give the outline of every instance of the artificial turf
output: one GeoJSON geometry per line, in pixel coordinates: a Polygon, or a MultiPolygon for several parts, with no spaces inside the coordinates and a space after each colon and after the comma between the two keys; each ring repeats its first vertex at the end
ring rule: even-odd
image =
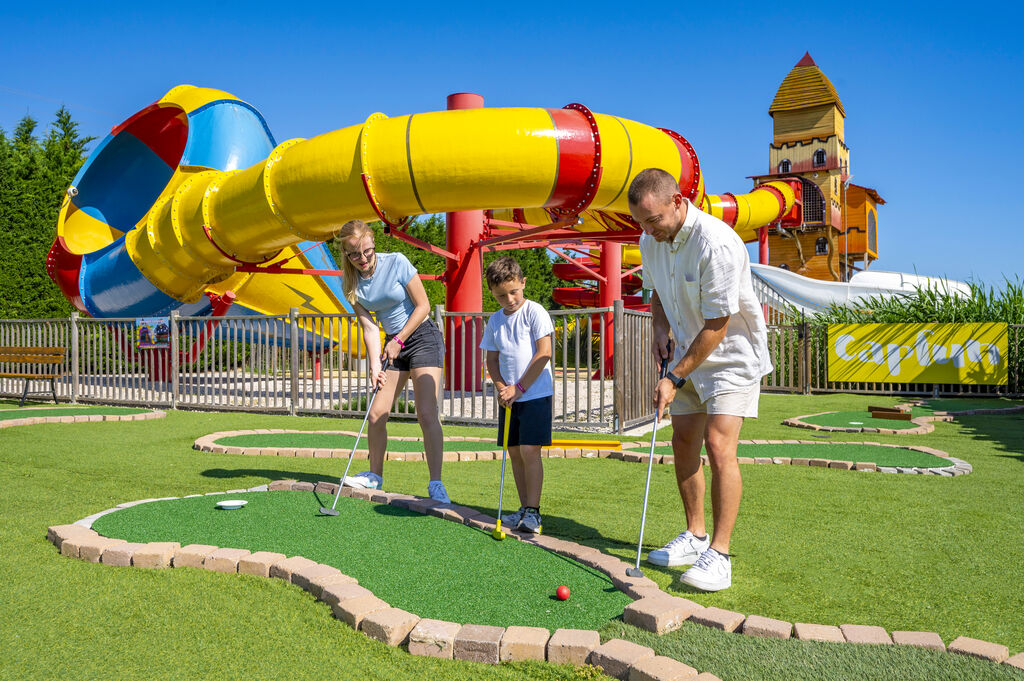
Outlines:
{"type": "MultiPolygon", "coordinates": [[[[919,427],[919,425],[908,420],[885,419],[872,417],[869,411],[839,411],[819,414],[812,416],[806,416],[799,418],[803,422],[816,425],[845,428],[859,429],[870,428],[883,428],[893,430],[907,430],[919,427]]],[[[911,414],[915,417],[922,414],[911,414]]]]}
{"type": "Polygon", "coordinates": [[[926,413],[937,411],[957,412],[961,411],[999,409],[1007,409],[1024,406],[1024,401],[1005,398],[936,398],[927,400],[924,404],[914,407],[915,417],[919,412],[926,413]]]}
{"type": "MultiPolygon", "coordinates": [[[[784,444],[758,445],[739,444],[737,450],[737,456],[753,458],[762,457],[781,458],[819,458],[831,460],[858,462],[875,462],[878,466],[893,467],[943,467],[951,465],[950,460],[924,452],[899,448],[852,443],[830,443],[818,445],[784,444]]],[[[656,446],[654,452],[659,455],[670,455],[674,453],[671,446],[656,446]]],[[[642,449],[632,449],[628,451],[647,453],[651,450],[647,447],[642,449]]]]}
{"type": "Polygon", "coordinates": [[[70,415],[96,414],[109,415],[127,415],[147,412],[152,410],[141,408],[128,408],[104,406],[90,406],[88,407],[63,407],[39,408],[0,409],[0,420],[5,420],[44,417],[54,417],[70,415]]]}
{"type": "Polygon", "coordinates": [[[230,495],[249,502],[241,510],[217,510],[215,506],[225,496],[205,496],[140,504],[98,518],[93,528],[102,535],[140,542],[163,541],[269,551],[303,556],[338,568],[390,604],[430,619],[500,626],[541,626],[553,631],[559,628],[596,629],[619,616],[632,599],[616,589],[606,575],[569,559],[512,539],[496,541],[489,534],[460,524],[390,506],[343,497],[338,500],[339,517],[320,516],[318,508],[329,501],[310,492],[280,491],[230,495]],[[569,601],[555,599],[555,588],[565,584],[572,591],[569,601]]]}
{"type": "MultiPolygon", "coordinates": [[[[491,666],[416,657],[368,639],[333,618],[328,608],[282,580],[181,569],[152,571],[96,565],[62,557],[44,538],[46,525],[66,523],[127,500],[250,487],[275,479],[337,479],[337,460],[210,454],[193,451],[193,440],[210,432],[247,429],[358,430],[359,420],[170,410],[166,419],[110,423],[46,424],[0,431],[0,563],[3,624],[0,628],[0,679],[223,678],[312,680],[426,678],[583,680],[601,677],[593,669],[533,663],[491,666]]],[[[733,540],[733,587],[713,594],[696,593],[679,584],[680,568],[643,567],[666,591],[711,606],[798,622],[877,624],[889,630],[935,631],[947,642],[962,635],[1008,645],[1012,655],[1024,651],[1024,591],[1020,587],[1020,536],[1024,535],[1024,515],[1012,512],[1024,495],[1024,415],[963,416],[913,440],[970,461],[975,472],[958,478],[845,473],[809,467],[742,466],[744,495],[733,540]]],[[[724,679],[1024,679],[1022,671],[965,657],[911,650],[900,648],[757,639],[687,625],[683,630],[654,640],[673,644],[657,650],[724,679]]],[[[546,459],[542,510],[546,533],[579,541],[631,562],[634,558],[646,467],[617,460],[546,459]]],[[[741,439],[793,439],[793,430],[780,422],[791,415],[905,402],[906,398],[843,394],[761,395],[761,418],[744,422],[741,439]]],[[[657,466],[652,479],[644,551],[669,541],[680,529],[684,516],[671,467],[657,466]]],[[[445,463],[444,480],[455,501],[494,514],[499,461],[445,463]]],[[[424,463],[386,462],[385,490],[425,495],[428,477],[424,463]]],[[[830,433],[827,440],[907,444],[903,435],[830,433]]],[[[446,435],[493,437],[494,429],[444,425],[446,435]]],[[[417,423],[393,420],[388,429],[395,435],[419,436],[417,423]]],[[[601,634],[632,637],[630,629],[613,620],[601,634]]],[[[558,438],[594,438],[592,433],[559,433],[558,438]]],[[[671,426],[659,429],[658,440],[671,439],[671,426]]]]}
{"type": "MultiPolygon", "coordinates": [[[[314,432],[304,433],[293,433],[277,433],[225,436],[216,440],[216,444],[223,446],[250,448],[302,448],[347,450],[353,447],[356,440],[355,436],[314,432]]],[[[494,441],[457,441],[446,440],[444,446],[446,451],[495,451],[498,446],[494,441]]],[[[396,452],[424,452],[422,440],[400,440],[392,438],[387,441],[388,450],[396,452]]],[[[368,445],[365,435],[361,442],[364,448],[368,445]]]]}

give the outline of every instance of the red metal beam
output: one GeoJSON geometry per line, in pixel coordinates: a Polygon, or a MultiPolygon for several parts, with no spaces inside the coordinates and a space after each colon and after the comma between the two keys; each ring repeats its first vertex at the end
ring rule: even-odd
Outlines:
{"type": "Polygon", "coordinates": [[[607,284],[608,280],[606,277],[583,265],[578,261],[574,259],[563,251],[559,249],[549,246],[548,249],[549,250],[586,273],[592,278],[602,283],[607,284]]]}
{"type": "Polygon", "coordinates": [[[414,237],[399,229],[393,228],[391,231],[391,235],[422,250],[438,255],[457,264],[460,260],[459,256],[449,251],[414,237]]]}

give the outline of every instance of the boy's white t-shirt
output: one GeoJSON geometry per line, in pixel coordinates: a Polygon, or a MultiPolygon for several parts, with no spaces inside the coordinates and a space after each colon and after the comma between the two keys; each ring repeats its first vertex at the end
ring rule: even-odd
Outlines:
{"type": "MultiPolygon", "coordinates": [[[[537,302],[526,300],[522,306],[511,315],[507,315],[503,309],[496,312],[490,317],[485,328],[480,346],[483,350],[499,352],[499,367],[505,383],[512,384],[519,382],[529,366],[537,348],[536,340],[553,333],[553,325],[546,309],[537,302]]],[[[540,375],[527,389],[519,401],[533,400],[553,395],[553,376],[549,361],[540,375]]]]}

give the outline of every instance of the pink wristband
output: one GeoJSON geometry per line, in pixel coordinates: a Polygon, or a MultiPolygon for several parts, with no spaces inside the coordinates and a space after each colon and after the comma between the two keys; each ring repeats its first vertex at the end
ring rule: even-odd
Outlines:
{"type": "Polygon", "coordinates": [[[521,383],[517,382],[516,387],[521,393],[525,394],[526,390],[522,385],[521,383]]]}
{"type": "Polygon", "coordinates": [[[405,344],[397,335],[392,338],[392,339],[398,343],[400,347],[404,349],[405,348],[405,344]]]}

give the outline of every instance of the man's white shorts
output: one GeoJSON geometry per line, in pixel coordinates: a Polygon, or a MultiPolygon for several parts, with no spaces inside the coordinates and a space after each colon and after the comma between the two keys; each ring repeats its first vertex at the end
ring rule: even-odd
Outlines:
{"type": "Polygon", "coordinates": [[[669,414],[674,415],[685,415],[703,413],[732,415],[747,418],[756,418],[758,414],[758,404],[760,389],[759,383],[754,384],[748,388],[733,392],[720,393],[709,398],[702,404],[692,383],[688,381],[682,388],[676,391],[676,396],[669,406],[669,414]]]}

